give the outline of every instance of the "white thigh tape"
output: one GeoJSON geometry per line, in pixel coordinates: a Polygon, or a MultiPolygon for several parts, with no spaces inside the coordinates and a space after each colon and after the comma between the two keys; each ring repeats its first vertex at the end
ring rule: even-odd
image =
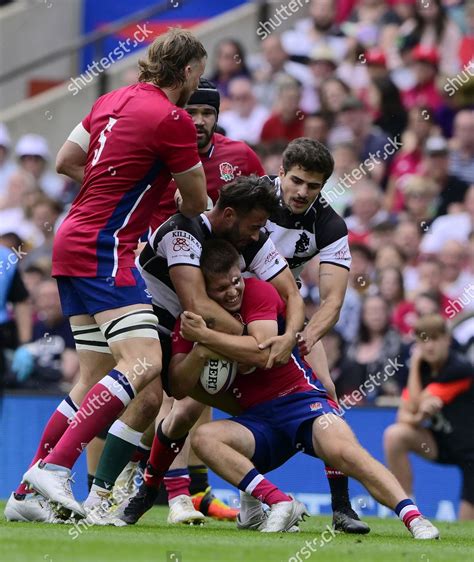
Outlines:
{"type": "Polygon", "coordinates": [[[77,351],[84,350],[110,354],[111,353],[106,340],[98,325],[96,324],[81,326],[71,325],[71,327],[77,351]]]}
{"type": "Polygon", "coordinates": [[[157,327],[158,327],[158,319],[152,310],[137,310],[128,313],[120,317],[102,324],[100,328],[107,342],[110,343],[133,338],[146,338],[159,339],[157,327]]]}

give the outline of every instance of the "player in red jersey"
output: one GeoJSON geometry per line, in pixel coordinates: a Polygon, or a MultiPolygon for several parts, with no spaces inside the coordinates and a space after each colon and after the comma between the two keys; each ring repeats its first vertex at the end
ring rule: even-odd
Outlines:
{"type": "Polygon", "coordinates": [[[259,343],[280,332],[285,313],[285,305],[275,289],[266,282],[255,279],[243,279],[239,265],[239,254],[226,240],[208,240],[203,248],[200,263],[209,296],[230,312],[240,315],[247,328],[248,336],[234,336],[209,329],[201,316],[188,312],[181,313],[181,325],[176,327],[173,339],[173,354],[169,372],[171,384],[180,387],[178,395],[186,396],[199,379],[207,360],[217,354],[246,366],[237,376],[228,392],[236,400],[241,413],[228,420],[214,421],[200,427],[193,436],[193,445],[200,457],[220,476],[246,493],[270,506],[269,512],[265,513],[260,505],[254,508],[252,528],[265,532],[289,531],[306,513],[305,506],[284,493],[262,475],[280,466],[299,451],[322,459],[337,469],[359,480],[378,501],[394,510],[415,539],[434,539],[439,537],[439,531],[422,516],[394,476],[360,446],[347,424],[340,417],[341,413],[296,348],[286,364],[265,369],[270,352],[259,349],[259,343]]]}
{"type": "MultiPolygon", "coordinates": [[[[261,176],[266,174],[258,157],[252,149],[244,142],[232,140],[216,132],[217,123],[220,105],[220,94],[214,85],[206,79],[201,78],[199,86],[191,96],[185,108],[193,120],[197,133],[198,150],[203,166],[207,182],[208,208],[212,207],[217,201],[220,188],[240,176],[248,176],[254,174],[261,176]]],[[[155,209],[150,226],[153,233],[164,221],[177,212],[174,195],[177,185],[171,181],[173,189],[168,189],[159,207],[155,209]]]]}
{"type": "Polygon", "coordinates": [[[69,316],[81,365],[81,379],[69,396],[58,408],[49,422],[32,465],[23,480],[46,498],[79,516],[85,515],[84,508],[74,499],[70,486],[70,470],[87,443],[105,426],[115,420],[140,390],[161,373],[161,354],[156,319],[145,284],[136,268],[134,252],[137,242],[173,176],[183,198],[182,212],[191,217],[204,210],[207,198],[205,177],[197,151],[195,126],[183,107],[198,84],[205,67],[206,51],[200,42],[188,31],[173,29],[156,39],[149,49],[147,60],[140,62],[140,76],[137,84],[116,90],[98,99],[90,113],[74,131],[59,153],[58,171],[65,172],[82,181],[82,188],[56,235],[53,251],[53,275],[57,280],[64,315],[69,316]],[[82,146],[88,146],[85,160],[82,146]]]}

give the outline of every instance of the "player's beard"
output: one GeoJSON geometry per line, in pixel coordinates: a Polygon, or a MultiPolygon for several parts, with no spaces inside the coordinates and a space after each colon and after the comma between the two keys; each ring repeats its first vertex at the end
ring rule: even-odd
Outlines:
{"type": "Polygon", "coordinates": [[[213,128],[210,132],[205,129],[206,128],[201,128],[197,129],[197,133],[201,133],[204,135],[200,138],[198,138],[198,149],[202,149],[207,146],[210,142],[215,131],[215,127],[213,127],[213,128]]]}

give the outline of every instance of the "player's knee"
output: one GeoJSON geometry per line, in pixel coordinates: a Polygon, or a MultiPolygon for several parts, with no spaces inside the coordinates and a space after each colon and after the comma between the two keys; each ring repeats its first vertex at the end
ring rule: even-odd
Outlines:
{"type": "Polygon", "coordinates": [[[143,350],[141,354],[139,349],[134,359],[126,362],[126,372],[125,374],[137,392],[139,391],[160,375],[162,367],[162,358],[160,349],[158,346],[157,350],[149,349],[143,350]]]}
{"type": "Polygon", "coordinates": [[[193,433],[191,437],[191,445],[194,450],[201,459],[205,452],[212,442],[213,438],[213,433],[212,429],[211,424],[203,424],[196,429],[193,433]]]}

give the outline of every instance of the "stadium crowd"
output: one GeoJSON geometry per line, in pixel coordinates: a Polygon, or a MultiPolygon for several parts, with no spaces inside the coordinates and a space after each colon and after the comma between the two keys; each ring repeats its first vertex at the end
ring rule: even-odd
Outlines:
{"type": "MultiPolygon", "coordinates": [[[[217,48],[215,66],[206,72],[222,94],[219,124],[229,138],[247,142],[257,153],[267,174],[278,174],[283,150],[292,139],[304,136],[326,143],[335,159],[335,170],[322,192],[327,202],[347,220],[352,257],[350,283],[338,324],[323,340],[339,398],[352,393],[372,375],[382,374],[390,360],[402,364],[356,404],[397,402],[406,382],[411,345],[415,343],[414,324],[421,315],[437,312],[449,321],[457,349],[474,356],[474,1],[422,0],[311,0],[308,19],[294,19],[292,28],[280,33],[271,18],[261,29],[265,31],[259,54],[248,54],[235,38],[222,39],[217,48]]],[[[46,139],[34,134],[23,135],[13,147],[6,127],[0,124],[0,242],[5,248],[0,255],[0,342],[3,382],[6,387],[68,391],[80,369],[68,321],[62,316],[57,288],[51,280],[51,254],[53,237],[79,186],[52,172],[55,163],[46,139]]],[[[319,302],[317,275],[307,268],[301,281],[309,317],[319,302]]]]}

